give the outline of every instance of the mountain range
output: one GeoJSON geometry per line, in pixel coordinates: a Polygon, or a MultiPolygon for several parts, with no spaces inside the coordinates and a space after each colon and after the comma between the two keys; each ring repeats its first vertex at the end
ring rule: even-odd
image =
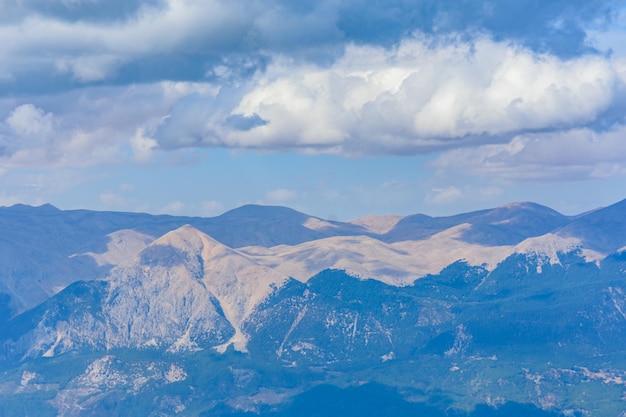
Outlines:
{"type": "Polygon", "coordinates": [[[572,217],[535,203],[519,203],[447,217],[411,216],[371,216],[347,222],[330,221],[282,207],[248,205],[211,218],[58,209],[49,205],[34,207],[18,205],[0,210],[0,415],[268,415],[360,415],[358,401],[380,407],[379,415],[465,416],[518,415],[573,415],[626,416],[626,280],[626,200],[572,217]],[[334,407],[325,411],[320,397],[334,398],[334,407]]]}

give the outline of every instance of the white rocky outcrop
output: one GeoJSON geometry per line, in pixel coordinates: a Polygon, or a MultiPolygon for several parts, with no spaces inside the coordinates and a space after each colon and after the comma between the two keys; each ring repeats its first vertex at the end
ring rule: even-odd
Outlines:
{"type": "MultiPolygon", "coordinates": [[[[167,340],[172,333],[177,335],[170,348],[174,350],[198,348],[195,341],[201,335],[219,331],[214,327],[221,314],[234,329],[234,336],[226,340],[225,344],[233,343],[236,349],[245,350],[246,338],[241,329],[242,323],[262,300],[278,285],[282,284],[288,277],[270,268],[258,264],[243,254],[220,243],[191,226],[185,226],[168,233],[155,241],[138,256],[138,263],[128,268],[118,268],[112,276],[111,308],[110,316],[114,326],[122,326],[132,317],[127,325],[130,337],[135,334],[139,338],[135,343],[150,344],[152,339],[157,341],[167,340]]],[[[123,333],[116,333],[116,337],[128,337],[123,333]]]]}

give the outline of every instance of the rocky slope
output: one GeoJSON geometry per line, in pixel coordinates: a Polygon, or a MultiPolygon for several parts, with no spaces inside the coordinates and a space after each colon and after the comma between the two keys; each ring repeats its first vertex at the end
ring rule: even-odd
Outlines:
{"type": "MultiPolygon", "coordinates": [[[[59,278],[51,272],[50,282],[70,284],[56,289],[35,307],[16,315],[6,303],[0,333],[0,410],[15,411],[19,400],[25,413],[9,415],[109,415],[112,408],[120,415],[286,415],[322,383],[347,388],[373,382],[372,395],[398,399],[397,406],[409,413],[417,411],[402,402],[422,404],[431,415],[497,415],[508,410],[525,410],[526,415],[597,415],[622,417],[626,412],[623,397],[626,387],[626,362],[623,358],[623,342],[626,338],[626,242],[620,232],[626,228],[626,204],[621,203],[578,216],[566,217],[544,207],[526,203],[444,218],[364,219],[348,226],[281,209],[249,206],[224,217],[237,225],[230,240],[247,245],[236,248],[205,232],[215,219],[195,219],[199,225],[180,225],[157,237],[150,232],[182,218],[158,218],[142,215],[78,213],[86,220],[73,231],[67,213],[51,208],[13,208],[12,217],[24,210],[31,224],[20,231],[14,224],[5,237],[4,250],[10,246],[8,236],[42,232],[42,240],[12,247],[12,257],[22,250],[34,264],[22,271],[18,260],[7,260],[2,282],[10,303],[29,294],[15,290],[16,275],[45,287],[46,264],[36,264],[35,249],[51,267],[71,266],[91,279],[59,278]],[[61,224],[78,240],[56,236],[61,224]],[[139,227],[127,227],[133,215],[139,227]],[[79,269],[77,260],[92,269],[79,269]]],[[[33,290],[33,300],[43,295],[33,290]]]]}

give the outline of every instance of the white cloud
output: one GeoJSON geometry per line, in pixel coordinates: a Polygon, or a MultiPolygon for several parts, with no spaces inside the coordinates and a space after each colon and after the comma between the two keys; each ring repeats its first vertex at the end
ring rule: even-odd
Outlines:
{"type": "Polygon", "coordinates": [[[131,146],[135,156],[135,159],[139,162],[145,162],[150,160],[154,156],[155,151],[158,147],[157,141],[151,138],[144,136],[144,129],[138,129],[136,133],[130,140],[131,146]]]}
{"type": "Polygon", "coordinates": [[[193,114],[201,115],[220,103],[199,100],[187,104],[184,112],[172,115],[161,128],[161,140],[170,147],[205,146],[224,146],[236,148],[297,149],[304,151],[350,154],[416,154],[457,147],[504,140],[519,132],[582,126],[594,121],[618,99],[618,86],[623,86],[621,67],[605,57],[593,55],[564,60],[548,55],[540,55],[512,44],[483,38],[468,43],[455,38],[437,42],[427,38],[404,40],[396,49],[349,45],[343,57],[327,68],[277,58],[267,71],[252,80],[247,91],[233,109],[220,108],[225,115],[239,115],[265,121],[250,130],[230,129],[218,112],[211,110],[212,118],[203,117],[193,121],[193,114]]]}
{"type": "Polygon", "coordinates": [[[221,214],[224,210],[223,204],[217,201],[212,200],[210,201],[206,201],[202,203],[202,215],[205,216],[213,216],[221,214]]]}
{"type": "Polygon", "coordinates": [[[127,193],[134,191],[134,187],[132,184],[126,183],[122,183],[124,184],[120,184],[119,189],[121,191],[127,193]]]}
{"type": "Polygon", "coordinates": [[[448,151],[434,161],[432,167],[446,173],[465,173],[488,178],[493,180],[514,181],[553,180],[563,181],[626,175],[626,125],[618,124],[606,131],[596,132],[589,128],[580,128],[548,133],[541,133],[518,135],[507,143],[487,145],[448,151]]]}
{"type": "Polygon", "coordinates": [[[124,207],[127,203],[125,198],[121,195],[116,193],[110,192],[106,192],[104,193],[100,193],[99,198],[102,203],[106,206],[112,208],[117,208],[124,207]]]}
{"type": "Polygon", "coordinates": [[[438,204],[448,204],[455,201],[459,199],[463,196],[462,192],[457,188],[453,186],[449,186],[444,188],[433,188],[432,191],[433,194],[431,196],[427,197],[427,201],[432,202],[438,204]]]}
{"type": "Polygon", "coordinates": [[[33,12],[23,19],[5,23],[0,22],[0,39],[11,40],[0,45],[0,54],[3,58],[4,72],[13,77],[25,69],[48,67],[56,68],[61,73],[69,73],[76,79],[84,82],[103,80],[112,75],[120,65],[141,57],[182,51],[189,52],[217,53],[232,45],[235,40],[241,42],[255,17],[256,6],[241,2],[224,3],[217,0],[196,1],[192,0],[166,0],[158,4],[142,6],[136,15],[104,24],[82,19],[64,20],[33,12]]]}
{"type": "Polygon", "coordinates": [[[15,108],[7,118],[6,123],[9,128],[19,136],[47,136],[52,132],[54,123],[52,113],[47,113],[31,104],[25,104],[15,108]]]}
{"type": "Polygon", "coordinates": [[[5,115],[0,114],[0,169],[22,168],[81,167],[150,162],[159,151],[158,143],[149,134],[167,115],[175,103],[188,97],[212,97],[216,92],[216,86],[208,83],[160,82],[129,87],[107,87],[76,90],[57,95],[52,100],[46,97],[35,98],[36,102],[15,105],[13,100],[0,101],[0,111],[5,108],[5,115]]]}
{"type": "Polygon", "coordinates": [[[48,141],[58,126],[58,122],[52,114],[48,113],[32,104],[23,104],[14,108],[6,118],[4,123],[0,123],[0,145],[5,146],[4,154],[11,154],[22,148],[31,148],[44,146],[48,141]]]}
{"type": "Polygon", "coordinates": [[[177,200],[170,203],[164,206],[159,210],[161,213],[170,214],[180,214],[185,210],[186,206],[183,202],[177,200]]]}
{"type": "Polygon", "coordinates": [[[299,197],[299,192],[295,190],[289,189],[276,189],[267,192],[264,199],[264,203],[284,203],[289,202],[295,200],[299,197]]]}

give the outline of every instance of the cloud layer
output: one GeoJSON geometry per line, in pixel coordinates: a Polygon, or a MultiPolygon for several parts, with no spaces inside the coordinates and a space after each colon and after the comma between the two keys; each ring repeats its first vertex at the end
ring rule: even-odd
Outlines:
{"type": "Polygon", "coordinates": [[[253,78],[247,87],[226,94],[231,99],[238,97],[232,109],[219,97],[205,100],[191,99],[183,102],[155,132],[155,137],[164,147],[213,146],[270,149],[300,149],[311,152],[326,152],[346,154],[418,154],[488,142],[505,142],[517,133],[578,127],[597,122],[620,99],[626,76],[618,64],[602,56],[590,55],[565,60],[506,43],[483,38],[472,41],[462,41],[455,37],[435,42],[430,38],[409,39],[392,48],[350,45],[345,54],[330,66],[322,67],[310,64],[295,64],[286,58],[276,58],[266,71],[253,78]],[[233,118],[245,123],[245,129],[227,122],[233,118]]]}
{"type": "MultiPolygon", "coordinates": [[[[58,169],[163,163],[175,164],[180,155],[198,148],[248,149],[275,152],[325,153],[351,157],[386,155],[437,155],[431,170],[464,172],[480,177],[497,176],[508,181],[583,179],[625,175],[626,150],[620,139],[626,132],[626,60],[614,43],[625,38],[623,3],[610,0],[518,0],[451,1],[429,0],[327,0],[294,2],[290,0],[61,0],[12,0],[0,2],[0,146],[0,174],[23,168],[58,169]]],[[[291,187],[276,185],[267,190],[266,200],[278,202],[297,198],[291,187]]],[[[432,200],[444,202],[459,198],[459,189],[451,185],[435,186],[432,200]]]]}
{"type": "Polygon", "coordinates": [[[509,40],[537,51],[563,56],[573,56],[589,50],[585,30],[592,24],[597,27],[611,21],[618,9],[616,2],[608,0],[556,0],[545,2],[533,0],[505,1],[424,0],[420,1],[398,0],[384,2],[332,0],[294,2],[285,0],[156,0],[132,1],[78,0],[54,2],[40,0],[10,1],[0,2],[0,54],[4,58],[0,66],[0,91],[18,91],[57,90],[101,82],[123,84],[171,79],[197,81],[221,65],[230,66],[243,56],[253,63],[255,69],[262,69],[266,58],[275,54],[283,54],[320,63],[334,59],[347,43],[390,46],[415,33],[446,36],[452,33],[489,33],[495,40],[509,40]]]}

